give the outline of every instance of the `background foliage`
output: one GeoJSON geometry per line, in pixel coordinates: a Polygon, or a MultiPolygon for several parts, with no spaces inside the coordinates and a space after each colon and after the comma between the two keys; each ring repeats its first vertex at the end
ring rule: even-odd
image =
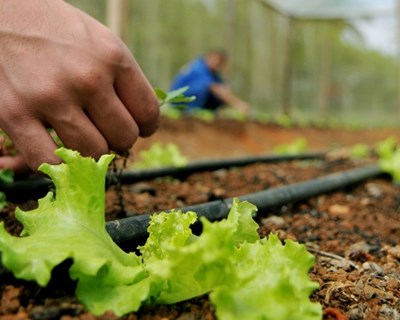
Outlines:
{"type": "MultiPolygon", "coordinates": [[[[249,101],[256,111],[271,116],[276,116],[285,110],[296,120],[311,120],[317,122],[328,120],[332,122],[369,125],[385,125],[396,124],[399,116],[398,101],[398,72],[396,58],[366,47],[361,35],[350,21],[309,21],[299,20],[291,21],[253,0],[131,0],[126,2],[126,19],[122,37],[134,54],[153,86],[168,90],[171,79],[180,67],[209,48],[223,47],[230,53],[230,63],[224,75],[237,94],[249,101]],[[288,47],[288,36],[293,40],[288,47]]],[[[106,15],[106,1],[102,0],[68,1],[81,8],[104,23],[106,15]]]]}

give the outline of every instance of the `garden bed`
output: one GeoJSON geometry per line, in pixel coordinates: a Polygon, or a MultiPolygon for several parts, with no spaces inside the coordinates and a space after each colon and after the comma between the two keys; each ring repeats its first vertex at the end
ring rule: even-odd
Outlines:
{"type": "MultiPolygon", "coordinates": [[[[387,176],[380,175],[335,191],[259,212],[257,216],[260,235],[265,236],[272,232],[276,233],[281,240],[291,239],[304,243],[316,258],[316,264],[310,272],[310,277],[321,285],[311,298],[324,306],[324,319],[398,319],[400,311],[400,223],[398,218],[400,202],[399,187],[393,184],[387,176]]],[[[165,177],[142,181],[127,185],[109,187],[106,194],[106,216],[108,221],[148,213],[249,194],[258,191],[280,187],[376,163],[374,158],[352,160],[339,152],[324,159],[287,161],[275,163],[256,163],[241,167],[221,168],[216,170],[193,173],[182,179],[165,177]]],[[[68,261],[54,271],[55,277],[47,288],[41,288],[36,284],[15,279],[11,274],[3,270],[0,274],[1,295],[0,306],[0,319],[117,319],[112,313],[97,318],[85,311],[73,295],[75,284],[67,280],[68,261]]],[[[195,140],[186,132],[188,123],[174,128],[175,138],[185,136],[196,148],[189,152],[191,158],[206,158],[208,152],[201,153],[202,145],[204,150],[215,149],[214,158],[221,158],[221,141],[232,145],[240,135],[245,142],[235,150],[225,152],[226,157],[245,155],[245,149],[253,146],[253,154],[261,153],[262,146],[255,150],[257,140],[250,133],[262,129],[263,125],[251,124],[247,127],[242,123],[225,122],[216,127],[225,127],[231,134],[230,143],[226,135],[217,143],[211,144],[204,132],[218,129],[206,123],[194,122],[190,131],[201,127],[199,137],[195,140]]],[[[144,307],[137,313],[126,315],[120,319],[215,319],[213,308],[207,297],[199,297],[182,303],[152,308],[144,307]]],[[[18,235],[20,228],[12,216],[16,205],[26,209],[36,206],[35,199],[22,203],[14,203],[2,211],[1,218],[11,232],[18,235]]],[[[284,130],[278,127],[265,126],[265,135],[284,131],[288,143],[294,128],[284,130]]],[[[167,136],[173,124],[169,119],[162,124],[158,134],[167,136]]],[[[376,140],[356,140],[367,135],[358,135],[354,132],[353,141],[373,144],[381,139],[371,134],[376,140]]],[[[314,149],[319,150],[323,147],[309,135],[308,140],[314,149]]],[[[130,158],[133,162],[137,150],[148,142],[140,141],[130,158]]],[[[297,136],[314,129],[297,130],[297,136]]],[[[322,139],[324,130],[319,133],[316,140],[322,139]]],[[[345,135],[343,130],[338,132],[337,137],[345,135]]],[[[328,135],[332,138],[336,131],[330,131],[328,135]]],[[[340,144],[341,140],[336,137],[336,143],[340,144]]],[[[353,132],[346,132],[349,138],[353,132]]],[[[265,147],[264,152],[271,150],[265,147]]]]}

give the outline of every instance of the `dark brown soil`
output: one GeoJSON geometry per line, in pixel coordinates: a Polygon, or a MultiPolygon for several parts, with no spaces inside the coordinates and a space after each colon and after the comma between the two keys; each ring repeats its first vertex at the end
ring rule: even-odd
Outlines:
{"type": "MultiPolygon", "coordinates": [[[[310,299],[320,302],[324,309],[324,319],[400,319],[400,203],[399,186],[394,185],[388,177],[382,176],[358,184],[354,186],[259,213],[258,218],[260,235],[265,236],[272,232],[278,234],[281,239],[293,239],[305,244],[316,257],[316,264],[310,272],[310,277],[321,285],[310,299]]],[[[178,145],[183,154],[191,159],[226,158],[248,155],[271,153],[274,147],[283,143],[289,143],[299,137],[305,137],[309,144],[309,150],[326,150],[341,147],[324,160],[301,161],[267,164],[254,164],[241,168],[221,169],[216,171],[192,174],[184,180],[165,178],[139,182],[133,185],[123,186],[121,191],[111,188],[107,191],[106,216],[108,221],[123,217],[121,210],[120,192],[122,192],[124,210],[133,214],[147,213],[195,204],[221,198],[238,196],[278,186],[286,185],[340,171],[358,167],[375,162],[372,158],[357,160],[348,158],[344,148],[361,142],[371,146],[391,135],[399,136],[400,130],[363,130],[357,131],[309,128],[282,128],[278,126],[255,123],[244,123],[226,120],[207,123],[194,119],[176,121],[163,119],[158,132],[150,138],[138,141],[132,151],[128,166],[136,159],[138,151],[147,148],[154,142],[172,142],[178,145]]],[[[15,279],[9,272],[0,271],[0,320],[29,319],[119,319],[110,313],[98,318],[85,311],[73,295],[74,284],[66,279],[68,263],[57,268],[53,282],[46,288],[40,288],[36,284],[15,279]]],[[[201,297],[174,305],[145,308],[134,314],[127,315],[120,319],[181,319],[215,319],[212,306],[206,297],[201,297]]],[[[20,229],[13,218],[15,205],[29,207],[36,205],[34,201],[21,204],[11,204],[9,208],[2,211],[1,218],[13,233],[17,234],[20,229]]]]}

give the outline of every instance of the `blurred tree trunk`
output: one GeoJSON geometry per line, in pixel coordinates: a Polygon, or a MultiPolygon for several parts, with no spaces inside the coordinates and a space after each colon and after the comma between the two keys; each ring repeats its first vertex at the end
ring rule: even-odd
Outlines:
{"type": "Polygon", "coordinates": [[[294,27],[295,21],[289,17],[287,17],[287,26],[284,56],[283,67],[283,75],[281,93],[282,94],[281,99],[281,110],[282,114],[289,116],[291,115],[291,111],[292,79],[293,57],[292,58],[293,45],[293,41],[294,27]]]}
{"type": "Polygon", "coordinates": [[[131,11],[131,7],[132,1],[130,0],[124,0],[122,4],[122,14],[121,33],[121,37],[123,41],[127,43],[130,39],[129,35],[130,35],[131,32],[130,27],[131,11]]]}
{"type": "Polygon", "coordinates": [[[331,90],[331,77],[332,55],[332,40],[329,31],[329,27],[325,23],[319,27],[323,28],[321,43],[321,51],[319,78],[319,84],[318,105],[320,116],[326,121],[329,117],[330,92],[331,90]]]}
{"type": "Polygon", "coordinates": [[[127,30],[130,13],[129,9],[131,0],[108,0],[107,3],[106,24],[116,35],[124,40],[127,30]]]}
{"type": "MultiPolygon", "coordinates": [[[[227,4],[226,17],[227,21],[226,34],[226,48],[229,53],[230,57],[230,60],[234,60],[234,53],[235,31],[234,23],[235,19],[235,0],[228,0],[227,4]]],[[[231,80],[232,70],[232,64],[230,63],[227,68],[226,73],[225,71],[226,79],[231,80]]]]}
{"type": "Polygon", "coordinates": [[[107,6],[106,23],[107,25],[114,33],[115,34],[120,37],[122,28],[121,29],[122,23],[122,0],[108,0],[107,2],[107,6]]]}

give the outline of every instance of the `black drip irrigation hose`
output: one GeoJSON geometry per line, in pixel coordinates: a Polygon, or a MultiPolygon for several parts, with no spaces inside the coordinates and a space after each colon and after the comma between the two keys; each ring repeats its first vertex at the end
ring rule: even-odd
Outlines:
{"type": "Polygon", "coordinates": [[[311,160],[324,159],[326,155],[326,152],[313,152],[315,153],[310,153],[286,155],[268,155],[250,156],[228,159],[212,159],[195,161],[183,167],[176,168],[172,167],[134,171],[123,172],[120,178],[122,184],[128,184],[140,181],[154,179],[160,177],[170,176],[176,178],[184,178],[189,175],[197,172],[206,171],[211,171],[225,168],[240,167],[256,163],[274,163],[288,161],[311,160]]]}
{"type": "MultiPolygon", "coordinates": [[[[294,184],[270,189],[238,197],[240,201],[247,201],[257,206],[259,214],[265,211],[312,197],[342,189],[368,179],[376,177],[384,173],[377,164],[349,170],[336,173],[294,184]]],[[[147,229],[150,218],[150,214],[144,214],[118,220],[107,222],[106,228],[111,237],[116,243],[122,247],[134,243],[141,242],[148,236],[147,229]]],[[[180,208],[176,208],[183,212],[192,211],[196,212],[199,216],[203,216],[212,221],[220,220],[227,217],[234,198],[228,198],[228,199],[212,201],[207,203],[180,208]]]]}
{"type": "MultiPolygon", "coordinates": [[[[170,176],[181,179],[191,174],[196,172],[217,170],[224,168],[239,167],[256,163],[271,163],[287,161],[304,160],[313,160],[324,159],[326,152],[309,153],[289,155],[263,155],[229,159],[222,159],[195,161],[184,167],[174,168],[176,167],[168,167],[130,171],[124,171],[120,174],[109,172],[106,179],[106,188],[119,183],[123,185],[130,184],[141,181],[170,176]]],[[[32,199],[36,199],[45,196],[49,189],[54,188],[52,181],[46,177],[36,176],[31,178],[21,180],[17,180],[11,183],[0,182],[0,192],[5,193],[8,200],[12,202],[20,202],[32,199]]]]}

